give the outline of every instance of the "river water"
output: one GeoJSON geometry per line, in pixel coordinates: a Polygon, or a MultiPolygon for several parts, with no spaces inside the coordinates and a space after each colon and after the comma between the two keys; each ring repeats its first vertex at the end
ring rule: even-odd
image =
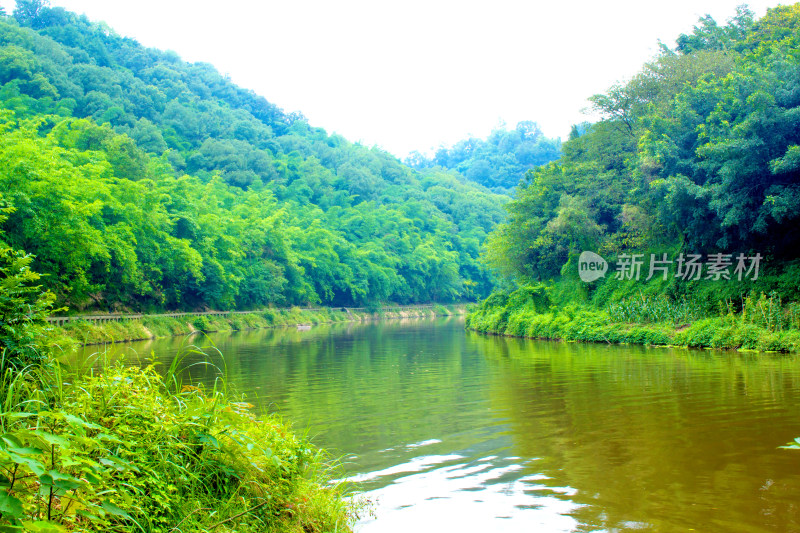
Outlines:
{"type": "MultiPolygon", "coordinates": [[[[290,328],[195,337],[188,341],[203,345],[217,367],[226,369],[230,382],[262,411],[279,412],[317,445],[343,457],[346,474],[373,504],[375,517],[364,517],[355,530],[361,533],[456,531],[460,532],[683,531],[714,532],[800,532],[800,452],[777,448],[800,435],[800,359],[796,356],[547,342],[484,336],[464,330],[462,318],[402,320],[314,327],[306,332],[290,328]],[[209,342],[226,356],[223,364],[209,342]]],[[[187,346],[187,339],[168,339],[123,346],[132,357],[146,358],[152,351],[163,361],[187,346]]],[[[199,364],[189,369],[195,379],[213,381],[214,367],[199,364]]],[[[190,356],[186,363],[199,361],[201,356],[190,356]]]]}

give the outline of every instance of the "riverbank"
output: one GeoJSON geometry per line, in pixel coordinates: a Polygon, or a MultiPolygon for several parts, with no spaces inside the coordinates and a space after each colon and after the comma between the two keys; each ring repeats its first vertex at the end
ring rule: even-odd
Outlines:
{"type": "Polygon", "coordinates": [[[52,361],[17,372],[7,371],[0,376],[4,392],[0,423],[4,435],[0,447],[0,469],[7,480],[0,494],[0,529],[50,532],[73,531],[184,531],[255,532],[350,531],[362,504],[345,496],[345,486],[332,480],[342,476],[328,456],[297,435],[276,416],[254,416],[249,405],[224,394],[224,385],[210,390],[181,384],[179,374],[160,375],[152,368],[113,366],[98,373],[68,373],[52,361]],[[47,409],[31,409],[31,404],[46,404],[47,409]]]}
{"type": "Polygon", "coordinates": [[[699,319],[686,323],[664,322],[652,322],[642,323],[617,321],[606,311],[584,308],[565,308],[554,311],[538,312],[533,303],[511,307],[488,300],[466,316],[466,327],[471,330],[489,334],[539,339],[603,343],[746,350],[770,352],[800,352],[800,329],[776,329],[748,322],[740,315],[731,315],[699,319]]]}
{"type": "Polygon", "coordinates": [[[186,335],[198,332],[206,333],[316,324],[419,317],[448,316],[466,313],[466,306],[462,304],[452,305],[435,305],[429,306],[407,306],[387,307],[375,310],[340,308],[328,308],[306,309],[300,308],[268,309],[251,313],[205,314],[174,316],[145,315],[134,319],[120,319],[95,322],[79,319],[60,324],[51,324],[46,331],[46,345],[63,347],[102,344],[186,335]]]}

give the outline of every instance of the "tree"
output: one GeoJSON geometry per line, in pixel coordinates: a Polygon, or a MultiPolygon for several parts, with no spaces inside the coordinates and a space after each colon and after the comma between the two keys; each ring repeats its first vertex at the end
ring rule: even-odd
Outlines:
{"type": "Polygon", "coordinates": [[[40,27],[40,17],[45,10],[49,8],[49,0],[17,0],[15,9],[13,15],[21,25],[28,26],[36,29],[40,27]]]}
{"type": "Polygon", "coordinates": [[[732,49],[745,38],[746,34],[754,25],[754,14],[745,4],[737,7],[737,14],[729,20],[727,26],[719,26],[715,20],[709,15],[702,17],[691,35],[682,34],[676,39],[677,51],[683,54],[688,54],[700,50],[727,50],[732,49]]]}
{"type": "Polygon", "coordinates": [[[544,136],[538,124],[532,121],[520,121],[515,128],[510,130],[502,126],[493,130],[486,139],[471,138],[459,141],[451,147],[440,147],[431,159],[417,152],[411,154],[406,160],[407,164],[418,170],[439,166],[456,171],[469,180],[501,193],[507,193],[519,184],[527,171],[556,159],[560,156],[561,139],[549,139],[544,136]]]}
{"type": "MultiPolygon", "coordinates": [[[[40,350],[40,336],[45,323],[44,319],[50,314],[55,296],[36,284],[41,277],[29,268],[34,257],[21,251],[12,249],[0,241],[0,372],[4,372],[8,367],[16,369],[41,361],[44,355],[40,350]]],[[[0,225],[6,220],[8,215],[15,210],[0,197],[0,225]]]]}

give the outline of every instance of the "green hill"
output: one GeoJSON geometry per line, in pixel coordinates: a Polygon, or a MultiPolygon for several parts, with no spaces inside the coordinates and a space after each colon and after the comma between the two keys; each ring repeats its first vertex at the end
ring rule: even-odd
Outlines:
{"type": "Polygon", "coordinates": [[[459,141],[451,147],[440,147],[433,157],[427,157],[417,152],[413,153],[406,159],[406,163],[419,170],[437,167],[455,170],[468,179],[499,193],[507,194],[517,187],[528,171],[557,159],[561,154],[561,139],[551,139],[544,136],[537,123],[530,121],[521,121],[512,130],[502,127],[494,129],[486,139],[471,138],[459,141]]]}
{"type": "Polygon", "coordinates": [[[106,26],[37,0],[22,0],[12,16],[0,16],[0,195],[12,211],[0,237],[10,246],[36,255],[33,267],[62,304],[75,309],[252,308],[273,304],[363,304],[389,301],[404,303],[474,299],[489,294],[493,280],[477,259],[486,235],[504,216],[504,199],[445,170],[414,171],[384,151],[355,144],[312,126],[300,115],[288,114],[253,92],[237,87],[208,64],[183,62],[176,54],[143,47],[106,26]]]}
{"type": "MultiPolygon", "coordinates": [[[[504,292],[484,303],[485,316],[493,315],[499,322],[484,329],[503,332],[515,310],[526,309],[533,315],[577,305],[607,313],[597,323],[671,321],[684,325],[704,317],[725,317],[772,331],[799,327],[796,302],[800,301],[800,237],[797,232],[800,210],[800,4],[774,8],[758,21],[744,7],[723,27],[709,17],[702,18],[691,35],[681,35],[674,50],[662,45],[662,51],[632,79],[590,99],[604,118],[584,131],[576,129],[564,146],[561,158],[529,173],[509,207],[509,219],[489,237],[488,259],[503,275],[508,289],[523,287],[509,299],[504,292]],[[579,256],[584,251],[595,252],[610,263],[606,277],[587,283],[579,280],[579,256]]],[[[700,345],[746,346],[751,343],[731,334],[712,342],[710,334],[700,345]]]]}

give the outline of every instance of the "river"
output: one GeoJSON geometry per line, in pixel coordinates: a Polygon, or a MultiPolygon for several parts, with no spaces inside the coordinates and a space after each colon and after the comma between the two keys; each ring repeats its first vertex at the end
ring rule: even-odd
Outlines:
{"type": "MultiPolygon", "coordinates": [[[[193,337],[190,342],[202,344],[217,368],[224,368],[233,387],[263,411],[278,412],[317,444],[344,458],[345,473],[374,504],[374,517],[364,516],[355,529],[361,533],[452,531],[467,532],[675,531],[722,532],[800,532],[800,452],[777,448],[800,434],[800,360],[797,356],[548,342],[484,336],[464,330],[462,318],[445,318],[315,326],[306,332],[290,328],[193,337]],[[225,357],[224,363],[209,345],[210,341],[225,357]]],[[[187,344],[186,339],[167,339],[115,347],[143,360],[152,352],[165,361],[187,344]]],[[[189,369],[195,379],[213,381],[216,368],[197,364],[189,369]]],[[[193,354],[186,363],[202,360],[193,354]]]]}

